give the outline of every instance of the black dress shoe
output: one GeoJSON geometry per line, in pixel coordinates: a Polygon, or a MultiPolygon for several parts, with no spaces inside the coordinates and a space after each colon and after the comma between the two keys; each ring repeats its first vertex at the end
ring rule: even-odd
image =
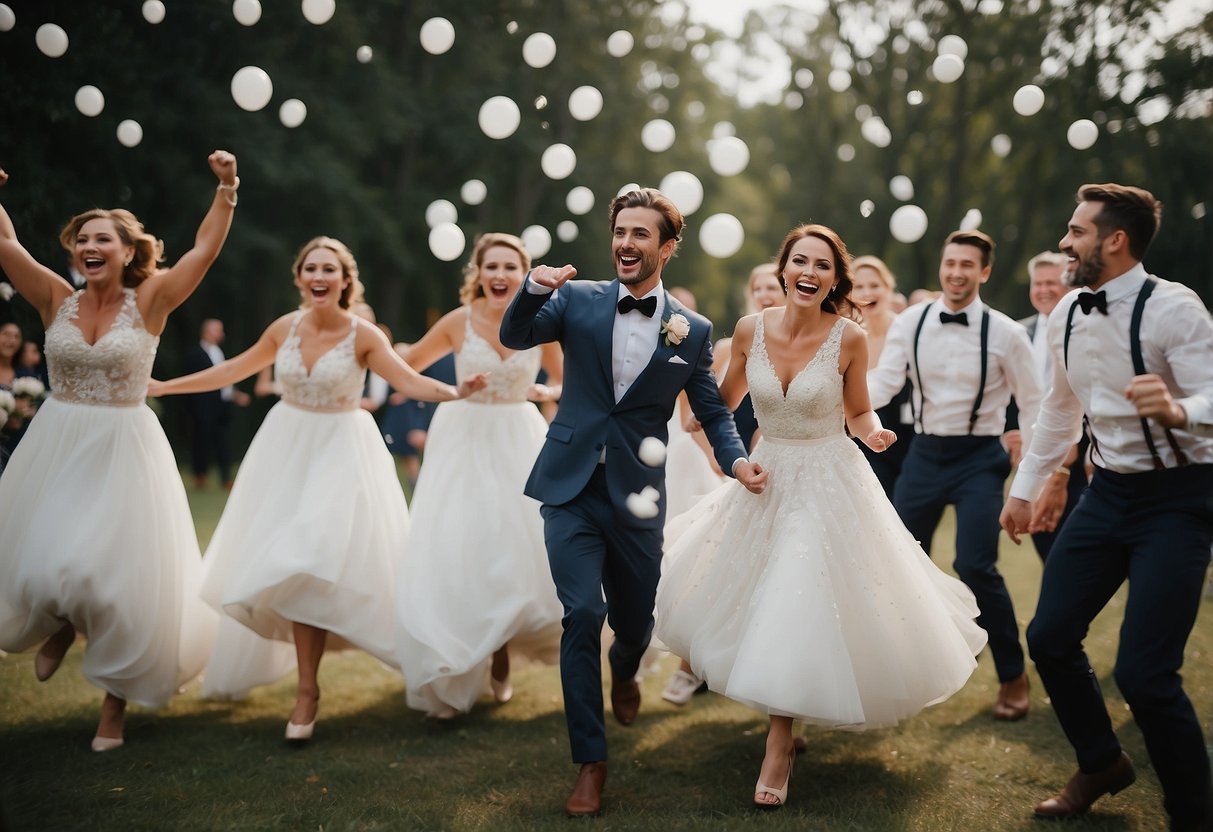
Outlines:
{"type": "Polygon", "coordinates": [[[1128,755],[1122,751],[1119,759],[1112,765],[1098,773],[1086,774],[1081,771],[1076,772],[1059,794],[1040,803],[1034,809],[1036,816],[1058,818],[1076,815],[1087,811],[1093,803],[1105,794],[1115,794],[1133,784],[1136,778],[1134,767],[1128,755]]]}

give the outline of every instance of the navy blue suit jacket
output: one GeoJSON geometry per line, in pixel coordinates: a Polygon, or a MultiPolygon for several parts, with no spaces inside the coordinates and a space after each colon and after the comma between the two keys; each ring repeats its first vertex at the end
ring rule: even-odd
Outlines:
{"type": "Polygon", "coordinates": [[[651,436],[668,442],[667,425],[679,393],[685,388],[695,415],[702,424],[722,470],[730,473],[736,459],[747,457],[731,415],[722,400],[712,370],[711,323],[666,293],[663,319],[679,313],[690,321],[690,333],[675,347],[660,336],[650,361],[618,403],[613,395],[612,338],[619,283],[615,281],[569,281],[553,294],[531,294],[524,283],[503,318],[500,334],[502,345],[518,350],[553,341],[561,343],[564,353],[563,391],[557,413],[527,483],[524,493],[547,505],[559,506],[573,500],[587,485],[605,446],[606,478],[612,505],[624,526],[653,529],[664,525],[666,502],[664,467],[650,468],[638,458],[641,440],[651,436]],[[645,519],[635,517],[626,507],[627,494],[639,492],[650,485],[659,492],[657,517],[645,519]]]}

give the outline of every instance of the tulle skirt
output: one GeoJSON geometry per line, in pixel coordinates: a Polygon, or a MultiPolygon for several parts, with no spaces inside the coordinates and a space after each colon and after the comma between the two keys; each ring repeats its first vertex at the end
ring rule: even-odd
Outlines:
{"type": "Polygon", "coordinates": [[[773,715],[790,716],[825,726],[857,730],[891,725],[959,691],[973,671],[987,635],[974,621],[979,612],[970,589],[938,569],[906,530],[860,451],[843,435],[817,440],[781,442],[764,436],[751,457],[771,473],[766,491],[757,496],[730,480],[667,526],[664,571],[658,590],[656,636],[673,652],[687,659],[712,690],[773,715]]]}
{"type": "Polygon", "coordinates": [[[171,448],[155,415],[146,406],[114,407],[67,402],[52,397],[42,404],[0,479],[0,647],[10,653],[34,647],[69,623],[87,640],[81,669],[90,682],[120,698],[150,707],[159,706],[202,669],[212,645],[218,618],[198,597],[201,561],[188,503],[171,448]]]}

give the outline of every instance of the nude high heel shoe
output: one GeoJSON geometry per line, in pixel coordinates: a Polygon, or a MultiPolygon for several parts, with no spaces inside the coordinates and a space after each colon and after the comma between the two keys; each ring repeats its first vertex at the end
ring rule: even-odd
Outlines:
{"type": "Polygon", "coordinates": [[[753,805],[757,808],[768,811],[778,809],[785,805],[787,798],[789,784],[795,757],[795,749],[788,755],[788,774],[781,789],[765,785],[759,780],[756,784],[754,792],[753,805]],[[762,802],[758,799],[761,793],[768,793],[774,795],[778,800],[773,803],[762,802]]]}

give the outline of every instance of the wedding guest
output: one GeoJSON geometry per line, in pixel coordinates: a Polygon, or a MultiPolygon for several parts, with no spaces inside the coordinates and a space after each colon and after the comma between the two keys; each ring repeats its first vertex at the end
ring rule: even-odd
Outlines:
{"type": "Polygon", "coordinates": [[[1000,520],[1016,543],[1022,533],[1055,527],[1066,492],[1051,476],[1065,461],[1085,421],[1090,432],[1095,466],[1091,483],[1061,530],[1046,561],[1036,614],[1028,629],[1028,645],[1059,721],[1076,753],[1078,770],[1059,793],[1034,807],[1040,817],[1078,816],[1105,794],[1114,794],[1135,782],[1134,766],[1117,738],[1097,678],[1082,647],[1090,623],[1127,579],[1129,587],[1113,676],[1144,738],[1150,761],[1161,784],[1172,830],[1213,830],[1213,792],[1208,751],[1199,718],[1181,682],[1185,645],[1198,614],[1213,534],[1213,320],[1200,298],[1187,286],[1148,275],[1141,262],[1158,229],[1162,205],[1145,189],[1109,183],[1082,186],[1060,250],[1068,257],[1068,283],[1081,288],[1063,297],[1050,317],[1046,334],[1055,369],[1052,385],[1000,520]]]}
{"type": "Polygon", "coordinates": [[[38,342],[34,340],[25,340],[17,359],[17,376],[33,377],[41,381],[44,386],[49,387],[49,378],[43,352],[38,342]]]}
{"type": "Polygon", "coordinates": [[[689,662],[711,689],[771,715],[766,752],[752,799],[757,808],[776,809],[786,802],[795,748],[792,733],[794,718],[851,731],[888,726],[952,695],[969,679],[987,637],[973,619],[979,614],[971,591],[932,564],[899,519],[868,464],[844,431],[844,424],[876,452],[896,441],[895,433],[882,427],[867,398],[867,338],[850,318],[851,275],[846,247],[834,231],[819,224],[793,228],[782,244],[776,263],[788,293],[786,304],[740,319],[735,330],[728,372],[720,389],[727,406],[750,390],[763,433],[752,460],[769,474],[769,487],[758,495],[727,482],[671,524],[657,602],[656,637],[689,662]]]}
{"type": "Polygon", "coordinates": [[[956,507],[955,571],[974,593],[982,613],[978,622],[987,632],[1000,686],[993,714],[997,720],[1016,720],[1025,717],[1030,706],[1029,685],[1012,600],[997,566],[999,533],[998,516],[1010,463],[1000,438],[1006,423],[1006,408],[1013,394],[1019,405],[1021,430],[1028,436],[1041,394],[1031,362],[1031,346],[1021,325],[983,303],[978,291],[991,275],[995,242],[987,235],[977,230],[952,232],[944,241],[939,270],[942,298],[906,309],[890,326],[879,362],[868,377],[872,406],[885,407],[909,380],[914,388],[912,398],[916,435],[896,483],[893,502],[906,526],[927,552],[946,505],[956,507]]]}
{"type": "Polygon", "coordinates": [[[453,351],[458,378],[484,372],[490,381],[485,389],[462,401],[439,405],[427,433],[425,457],[414,494],[408,553],[397,575],[398,654],[407,685],[408,706],[444,720],[469,711],[488,683],[498,703],[511,699],[510,663],[528,659],[555,663],[559,650],[561,609],[547,562],[539,503],[522,492],[548,428],[532,401],[558,397],[563,372],[560,345],[551,343],[514,352],[502,345],[499,333],[506,310],[530,267],[530,258],[522,241],[511,234],[480,234],[465,269],[459,307],[445,315],[404,356],[411,365],[422,369],[453,351]],[[546,369],[550,385],[535,384],[541,366],[546,369]]]}
{"type": "Polygon", "coordinates": [[[79,632],[87,639],[81,671],[106,694],[92,750],[105,751],[122,746],[126,701],[157,708],[200,670],[210,649],[216,617],[197,599],[200,559],[189,508],[171,448],[155,415],[143,403],[159,337],[170,313],[189,297],[219,254],[231,224],[239,186],[234,155],[217,150],[207,159],[219,185],[192,247],[172,268],[160,269],[164,246],[126,209],[93,209],[72,218],[59,236],[86,284],[79,290],[31,257],[18,241],[9,215],[0,207],[0,266],[39,314],[45,327],[52,394],[42,405],[0,480],[0,627],[0,650],[17,651],[42,643],[33,665],[39,680],[50,679],[79,632]]]}
{"type": "MultiPolygon", "coordinates": [[[[201,594],[205,600],[252,631],[243,642],[235,638],[219,645],[209,664],[222,673],[225,664],[239,664],[263,673],[247,654],[274,653],[254,637],[294,644],[299,674],[297,696],[286,729],[287,740],[304,741],[313,736],[320,692],[316,674],[326,645],[355,645],[388,663],[395,664],[392,595],[396,566],[403,554],[409,514],[390,459],[370,414],[359,407],[368,366],[410,395],[448,401],[483,387],[483,376],[467,377],[458,389],[422,378],[400,359],[380,330],[350,311],[351,299],[361,287],[356,261],[344,243],[329,237],[316,237],[300,250],[291,269],[303,306],[275,320],[251,348],[220,365],[167,382],[152,382],[153,396],[197,392],[237,383],[272,363],[283,392],[251,442],[206,554],[208,569],[201,594]]],[[[228,671],[225,677],[236,693],[249,685],[228,671]]]]}
{"type": "MultiPolygon", "coordinates": [[[[226,490],[232,486],[230,430],[234,406],[246,407],[251,401],[249,395],[228,385],[218,390],[192,394],[184,397],[191,424],[191,465],[197,490],[205,488],[212,460],[218,469],[220,482],[226,490]]],[[[222,363],[225,359],[221,346],[225,338],[224,322],[215,318],[208,318],[201,323],[199,343],[187,351],[184,360],[184,370],[186,374],[194,373],[222,363]]]]}

